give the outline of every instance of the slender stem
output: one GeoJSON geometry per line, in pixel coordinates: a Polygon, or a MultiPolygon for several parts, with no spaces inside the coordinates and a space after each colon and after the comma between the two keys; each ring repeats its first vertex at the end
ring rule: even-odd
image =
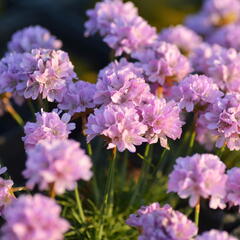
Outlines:
{"type": "Polygon", "coordinates": [[[80,217],[83,223],[84,221],[85,223],[85,216],[83,211],[81,199],[80,200],[78,186],[76,186],[75,189],[75,196],[77,203],[77,205],[80,217]]]}
{"type": "Polygon", "coordinates": [[[225,150],[225,146],[221,147],[217,152],[217,155],[220,159],[222,157],[225,150]]]}
{"type": "Polygon", "coordinates": [[[197,133],[193,130],[195,129],[193,129],[190,139],[189,146],[187,153],[187,155],[191,155],[192,153],[192,152],[194,145],[196,134],[197,133]]]}
{"type": "Polygon", "coordinates": [[[17,187],[11,188],[12,193],[13,192],[26,191],[28,190],[27,187],[23,186],[25,187],[17,187]]]}
{"type": "Polygon", "coordinates": [[[50,187],[49,192],[49,196],[53,199],[55,199],[56,195],[55,189],[54,185],[56,184],[52,183],[50,184],[49,185],[49,189],[50,187]]]}
{"type": "Polygon", "coordinates": [[[200,199],[199,201],[195,208],[195,223],[197,227],[199,226],[199,222],[200,208],[200,199]]]}

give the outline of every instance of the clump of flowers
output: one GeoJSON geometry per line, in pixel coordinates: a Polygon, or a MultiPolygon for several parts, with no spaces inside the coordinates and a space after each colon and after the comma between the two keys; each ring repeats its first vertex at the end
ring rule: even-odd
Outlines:
{"type": "Polygon", "coordinates": [[[202,43],[202,39],[200,36],[190,29],[182,25],[179,25],[175,26],[163,29],[161,33],[160,31],[159,38],[159,40],[162,41],[169,42],[167,43],[175,44],[183,54],[187,55],[192,52],[192,51],[202,43]]]}
{"type": "Polygon", "coordinates": [[[23,53],[26,52],[31,52],[32,49],[42,48],[49,49],[60,49],[62,46],[62,42],[59,40],[54,36],[46,29],[40,26],[30,26],[18,31],[14,34],[13,35],[11,40],[8,44],[8,50],[11,52],[23,53]]]}
{"type": "Polygon", "coordinates": [[[152,43],[157,36],[155,28],[150,26],[144,19],[138,16],[138,12],[135,6],[130,2],[123,3],[123,0],[104,0],[104,1],[97,3],[94,9],[88,10],[87,13],[89,20],[85,24],[86,31],[84,35],[88,36],[97,32],[103,37],[103,41],[116,51],[115,54],[118,56],[124,52],[128,54],[145,46],[152,43]]]}
{"type": "Polygon", "coordinates": [[[230,150],[239,150],[240,148],[239,122],[239,116],[240,114],[239,109],[240,95],[237,93],[229,93],[222,99],[220,99],[215,103],[209,106],[202,114],[202,119],[205,123],[206,128],[214,135],[217,137],[216,146],[219,148],[225,145],[225,143],[230,150]]]}
{"type": "Polygon", "coordinates": [[[205,232],[199,236],[197,236],[196,240],[236,240],[238,239],[234,237],[229,235],[226,231],[210,230],[212,231],[205,232]]]}
{"type": "Polygon", "coordinates": [[[192,71],[192,69],[189,60],[183,55],[180,52],[176,45],[160,41],[156,41],[151,45],[142,50],[137,51],[133,55],[133,57],[140,61],[139,66],[143,69],[148,81],[153,83],[157,83],[161,85],[165,83],[170,83],[170,84],[174,81],[179,81],[192,71]]]}
{"type": "Polygon", "coordinates": [[[66,92],[63,97],[62,101],[57,105],[59,109],[68,111],[69,114],[72,115],[75,113],[81,113],[87,111],[87,109],[91,109],[95,107],[95,105],[93,97],[96,91],[96,85],[83,81],[76,81],[78,82],[73,82],[69,84],[68,84],[66,92]]]}
{"type": "Polygon", "coordinates": [[[173,210],[169,205],[164,205],[162,208],[158,203],[154,203],[146,207],[141,207],[135,214],[131,214],[129,218],[127,219],[126,223],[131,226],[135,227],[140,229],[141,235],[137,238],[142,240],[155,239],[164,239],[168,240],[169,239],[188,240],[193,238],[197,233],[197,228],[193,222],[192,222],[184,215],[181,212],[173,210]]]}
{"type": "Polygon", "coordinates": [[[157,97],[153,97],[153,98],[145,103],[139,107],[139,111],[141,114],[141,118],[143,119],[143,123],[148,127],[147,131],[145,135],[146,138],[150,144],[158,142],[158,138],[160,140],[161,147],[168,148],[168,142],[167,137],[168,137],[174,140],[181,137],[182,131],[182,126],[184,123],[180,118],[180,109],[178,105],[174,101],[166,102],[165,98],[158,99],[157,97]]]}
{"type": "Polygon", "coordinates": [[[75,123],[69,123],[71,116],[65,112],[60,119],[60,115],[59,117],[60,112],[55,111],[49,112],[45,112],[41,109],[41,113],[36,113],[36,122],[27,122],[25,126],[24,127],[25,137],[21,138],[24,142],[26,149],[29,149],[33,147],[38,143],[43,140],[66,139],[68,138],[68,136],[75,127],[75,123]]]}
{"type": "Polygon", "coordinates": [[[177,159],[173,170],[169,177],[168,188],[168,192],[176,192],[179,196],[179,197],[184,199],[189,198],[189,203],[191,207],[196,206],[199,202],[201,197],[202,198],[206,199],[210,198],[210,207],[214,209],[218,208],[218,207],[222,209],[225,208],[224,198],[225,198],[226,191],[225,187],[227,179],[227,175],[225,173],[225,164],[216,156],[212,154],[194,154],[193,156],[181,157],[177,159]]]}
{"type": "Polygon", "coordinates": [[[81,179],[87,181],[91,178],[92,174],[91,169],[92,164],[90,159],[80,147],[80,145],[78,142],[71,140],[56,140],[48,141],[43,141],[27,152],[28,157],[26,164],[26,168],[23,172],[23,175],[28,179],[27,183],[27,187],[31,189],[37,184],[41,190],[48,190],[52,184],[55,193],[59,194],[63,194],[67,190],[72,190],[76,187],[76,182],[81,179]]]}
{"type": "Polygon", "coordinates": [[[180,107],[186,109],[188,113],[189,112],[193,111],[195,105],[205,105],[211,103],[215,103],[217,99],[223,96],[223,93],[219,90],[218,85],[214,83],[213,79],[207,77],[203,75],[190,75],[181,81],[180,80],[178,87],[180,91],[180,96],[177,96],[177,98],[180,98],[180,107]]]}
{"type": "Polygon", "coordinates": [[[127,149],[131,152],[137,151],[135,145],[140,145],[147,140],[143,137],[148,127],[141,122],[140,123],[140,118],[138,113],[133,104],[129,103],[127,104],[118,105],[114,104],[109,104],[100,108],[94,110],[94,114],[92,114],[88,117],[86,133],[88,142],[98,135],[101,135],[106,137],[109,143],[107,148],[109,149],[117,147],[120,152],[121,152],[127,149]]]}
{"type": "Polygon", "coordinates": [[[4,212],[4,217],[6,222],[2,229],[2,240],[42,240],[46,239],[53,240],[64,240],[63,234],[69,229],[69,225],[67,221],[60,217],[61,208],[51,199],[39,194],[32,196],[28,195],[24,195],[13,201],[11,205],[6,208],[4,212]]]}
{"type": "Polygon", "coordinates": [[[138,68],[135,64],[128,62],[124,57],[119,61],[120,62],[116,61],[110,64],[106,67],[100,71],[97,82],[96,87],[96,92],[94,96],[94,102],[97,104],[106,104],[110,103],[121,104],[129,102],[133,103],[138,106],[148,93],[150,96],[150,90],[149,86],[145,82],[143,76],[142,69],[138,68]]]}

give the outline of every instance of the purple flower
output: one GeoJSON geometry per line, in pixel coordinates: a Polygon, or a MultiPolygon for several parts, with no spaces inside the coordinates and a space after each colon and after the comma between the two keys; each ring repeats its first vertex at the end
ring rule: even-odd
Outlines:
{"type": "Polygon", "coordinates": [[[173,101],[168,102],[163,98],[160,99],[156,97],[154,97],[146,103],[139,107],[139,111],[143,120],[143,122],[148,128],[147,132],[146,132],[145,136],[150,144],[155,143],[160,139],[160,143],[162,147],[168,148],[167,136],[168,137],[174,140],[181,137],[183,121],[180,120],[180,109],[178,105],[173,101]]]}
{"type": "Polygon", "coordinates": [[[226,192],[227,190],[226,200],[229,204],[231,206],[240,206],[240,168],[236,167],[233,168],[227,171],[228,179],[226,185],[226,192]]]}
{"type": "Polygon", "coordinates": [[[218,86],[214,83],[213,79],[207,77],[203,75],[189,75],[189,76],[180,81],[178,87],[180,90],[181,95],[180,96],[180,107],[182,108],[186,108],[187,112],[189,112],[193,111],[195,105],[198,104],[202,105],[210,103],[215,103],[217,99],[223,96],[223,93],[219,90],[218,86]]]}
{"type": "Polygon", "coordinates": [[[37,64],[37,66],[30,76],[27,82],[27,87],[24,93],[25,98],[31,98],[35,100],[41,93],[43,99],[47,98],[48,101],[53,102],[54,100],[61,101],[66,91],[68,83],[71,83],[72,79],[77,76],[73,70],[73,66],[69,59],[68,54],[60,50],[56,51],[47,49],[36,49],[32,51],[32,55],[37,64]]]}
{"type": "Polygon", "coordinates": [[[27,150],[33,147],[38,143],[43,140],[48,139],[46,140],[61,139],[67,139],[69,134],[71,133],[71,130],[75,129],[75,124],[73,123],[68,123],[70,120],[70,115],[66,113],[62,115],[60,119],[59,113],[55,110],[51,112],[44,112],[42,109],[41,113],[36,113],[36,121],[35,123],[31,122],[27,122],[25,126],[24,127],[25,137],[22,138],[23,141],[27,150]]]}
{"type": "Polygon", "coordinates": [[[208,37],[207,41],[212,44],[218,44],[226,48],[234,48],[239,51],[240,49],[240,44],[239,37],[238,37],[240,34],[240,25],[236,24],[231,24],[226,26],[225,26],[214,32],[208,37]]]}
{"type": "Polygon", "coordinates": [[[211,230],[212,231],[205,232],[199,236],[197,236],[196,240],[237,240],[237,238],[231,236],[226,232],[225,231],[211,230]]]}
{"type": "Polygon", "coordinates": [[[67,221],[60,217],[61,208],[51,199],[39,194],[34,196],[26,195],[21,196],[13,202],[10,206],[5,209],[4,216],[6,222],[2,229],[2,240],[47,240],[64,240],[63,234],[69,229],[69,225],[67,221]]]}
{"type": "Polygon", "coordinates": [[[194,154],[193,156],[181,157],[177,159],[173,170],[169,177],[168,188],[168,192],[176,192],[179,196],[181,198],[185,199],[190,197],[189,202],[190,206],[195,207],[200,200],[201,197],[205,199],[210,198],[210,207],[214,209],[218,208],[225,208],[224,200],[225,196],[225,185],[227,180],[227,176],[225,173],[225,165],[217,156],[210,154],[194,154]]]}
{"type": "Polygon", "coordinates": [[[81,179],[86,181],[90,179],[92,175],[91,168],[92,164],[90,159],[80,147],[80,145],[78,142],[71,140],[55,140],[49,141],[45,140],[38,144],[27,152],[28,158],[26,164],[26,168],[23,172],[23,174],[28,180],[27,185],[31,190],[37,183],[41,190],[47,190],[52,183],[54,187],[54,191],[58,194],[61,194],[65,192],[65,190],[72,190],[76,187],[76,182],[81,179]]]}
{"type": "Polygon", "coordinates": [[[11,52],[19,52],[17,53],[31,52],[32,49],[40,48],[53,49],[58,49],[62,47],[62,42],[59,40],[54,36],[46,29],[40,26],[30,26],[18,31],[14,34],[13,35],[11,40],[8,44],[8,50],[11,52]]]}
{"type": "Polygon", "coordinates": [[[183,240],[188,240],[193,238],[197,233],[197,228],[193,222],[192,222],[184,215],[181,212],[173,210],[169,205],[164,205],[162,208],[158,203],[154,203],[146,207],[142,207],[138,210],[136,214],[131,214],[129,218],[127,219],[126,223],[131,226],[136,227],[140,229],[141,235],[137,238],[140,240],[158,239],[161,240],[170,240],[174,239],[183,240]]]}
{"type": "Polygon", "coordinates": [[[150,26],[145,20],[138,16],[138,12],[134,5],[130,2],[123,3],[121,0],[104,0],[104,1],[97,3],[94,9],[88,10],[87,13],[89,20],[85,24],[86,31],[84,35],[88,36],[97,32],[99,32],[105,42],[112,48],[116,51],[115,55],[119,56],[124,52],[128,54],[147,45],[152,43],[157,36],[156,33],[156,29],[150,26]]]}
{"type": "Polygon", "coordinates": [[[240,102],[240,95],[237,93],[229,93],[222,99],[220,99],[215,103],[209,106],[206,111],[202,113],[203,117],[202,121],[204,121],[206,127],[211,133],[217,137],[216,146],[220,148],[225,144],[226,144],[228,148],[232,151],[233,150],[239,150],[240,148],[239,126],[240,122],[239,118],[240,114],[240,110],[239,106],[240,102]]]}
{"type": "Polygon", "coordinates": [[[67,110],[70,115],[72,115],[76,113],[86,112],[87,109],[90,109],[95,107],[95,103],[94,102],[93,97],[96,91],[96,85],[83,81],[76,81],[78,82],[68,84],[66,93],[63,97],[62,101],[58,104],[58,108],[63,110],[67,110]]]}
{"type": "Polygon", "coordinates": [[[127,149],[132,152],[136,151],[135,145],[141,145],[142,143],[147,141],[143,136],[147,130],[147,126],[140,122],[140,118],[138,113],[134,106],[131,103],[119,105],[111,104],[103,106],[99,109],[95,109],[94,114],[91,114],[88,118],[86,134],[87,134],[87,140],[88,142],[98,135],[104,136],[109,140],[108,149],[116,147],[121,152],[127,149]]]}
{"type": "Polygon", "coordinates": [[[176,45],[182,53],[187,55],[192,52],[194,48],[198,47],[199,43],[200,45],[202,41],[202,39],[200,36],[190,29],[182,25],[179,25],[171,27],[165,29],[160,32],[159,39],[160,41],[164,41],[176,45]]]}
{"type": "Polygon", "coordinates": [[[182,79],[191,72],[191,68],[190,63],[187,58],[180,53],[179,49],[175,45],[164,42],[159,41],[155,41],[153,44],[146,48],[133,53],[133,57],[140,61],[139,65],[144,71],[144,75],[145,73],[149,82],[158,82],[161,86],[166,82],[178,81],[182,79]]]}
{"type": "Polygon", "coordinates": [[[98,79],[96,86],[96,92],[94,96],[94,102],[97,104],[106,104],[111,103],[120,104],[129,102],[133,102],[134,104],[138,105],[147,94],[150,94],[150,90],[149,86],[145,82],[143,77],[142,70],[132,63],[128,62],[123,58],[118,62],[116,61],[110,64],[102,70],[101,70],[99,74],[98,79]]]}

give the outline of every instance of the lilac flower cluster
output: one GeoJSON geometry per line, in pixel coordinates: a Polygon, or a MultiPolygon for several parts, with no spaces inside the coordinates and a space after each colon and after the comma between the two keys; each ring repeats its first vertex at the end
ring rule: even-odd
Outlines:
{"type": "Polygon", "coordinates": [[[200,36],[190,29],[182,25],[179,25],[171,27],[162,30],[159,35],[158,40],[163,41],[173,44],[175,44],[183,54],[187,55],[190,53],[197,47],[202,43],[202,39],[200,36]]]}
{"type": "Polygon", "coordinates": [[[190,197],[189,202],[190,206],[192,207],[196,206],[199,202],[200,198],[206,199],[210,198],[210,207],[214,209],[218,208],[218,207],[222,209],[225,208],[225,204],[224,200],[226,192],[226,187],[227,176],[225,173],[225,165],[220,160],[217,156],[210,154],[194,154],[193,156],[181,157],[176,160],[176,164],[172,172],[169,177],[168,188],[168,192],[177,192],[180,197],[181,198],[185,199],[190,197]]]}
{"type": "Polygon", "coordinates": [[[67,221],[60,217],[60,213],[61,209],[53,200],[39,194],[32,196],[28,195],[24,195],[13,201],[12,204],[7,207],[4,212],[4,217],[6,222],[2,229],[2,240],[43,240],[47,239],[52,240],[64,240],[63,234],[69,229],[69,225],[67,221]]]}
{"type": "Polygon", "coordinates": [[[206,2],[205,0],[202,8],[200,12],[194,15],[190,15],[186,20],[186,25],[190,28],[194,30],[196,32],[200,34],[206,34],[206,35],[214,31],[216,28],[230,24],[239,22],[240,18],[240,2],[237,0],[207,0],[206,2]]]}
{"type": "Polygon", "coordinates": [[[62,117],[59,116],[60,112],[55,111],[49,112],[44,112],[42,109],[41,113],[36,113],[36,121],[35,123],[31,122],[27,122],[25,126],[24,127],[24,131],[26,136],[21,139],[24,141],[25,147],[27,150],[34,147],[35,145],[43,140],[66,139],[68,138],[68,136],[71,132],[71,130],[75,129],[75,124],[73,123],[68,123],[70,120],[70,115],[66,113],[62,115],[62,117]]]}
{"type": "Polygon", "coordinates": [[[26,164],[26,168],[23,172],[23,174],[28,180],[27,185],[31,190],[37,183],[41,190],[48,190],[52,183],[54,188],[55,193],[60,194],[64,193],[67,190],[73,190],[76,185],[76,181],[81,179],[86,181],[90,179],[92,175],[91,168],[92,164],[90,159],[80,147],[79,149],[80,144],[78,142],[71,140],[55,140],[49,141],[45,140],[38,144],[27,152],[28,158],[26,164]]]}
{"type": "Polygon", "coordinates": [[[234,237],[229,235],[228,233],[224,231],[212,230],[211,231],[205,232],[196,238],[196,240],[236,240],[238,239],[234,237]]]}
{"type": "Polygon", "coordinates": [[[158,203],[154,203],[146,207],[143,207],[138,210],[136,214],[131,214],[126,222],[129,225],[140,229],[141,235],[137,238],[140,240],[159,239],[170,240],[174,239],[183,240],[188,240],[193,238],[197,233],[197,228],[194,223],[190,221],[187,217],[180,212],[174,210],[168,205],[164,205],[162,208],[158,203]]]}
{"type": "Polygon", "coordinates": [[[60,49],[62,46],[62,42],[52,35],[51,34],[48,30],[40,26],[30,26],[18,31],[14,34],[13,35],[11,40],[8,44],[8,48],[9,52],[16,52],[18,53],[31,52],[32,49],[42,48],[49,49],[60,49]]]}
{"type": "Polygon", "coordinates": [[[181,108],[185,108],[189,112],[193,111],[194,107],[196,104],[201,105],[211,104],[215,103],[217,99],[223,96],[223,93],[219,90],[218,85],[214,83],[213,79],[207,77],[203,75],[190,75],[181,81],[180,81],[178,86],[180,95],[176,96],[180,99],[180,106],[181,108]]]}
{"type": "Polygon", "coordinates": [[[55,100],[61,101],[67,89],[67,84],[71,82],[71,80],[77,76],[73,70],[73,66],[69,59],[68,54],[60,50],[35,49],[30,53],[10,53],[0,61],[0,93],[9,92],[28,98],[36,99],[41,93],[42,98],[46,98],[51,102],[55,100]]]}
{"type": "Polygon", "coordinates": [[[88,10],[87,13],[89,20],[85,24],[86,31],[84,35],[88,36],[97,32],[99,32],[105,42],[112,48],[117,52],[114,53],[118,56],[124,52],[128,54],[145,46],[152,43],[157,37],[155,28],[150,26],[144,19],[138,16],[138,12],[135,6],[130,2],[123,3],[123,0],[104,0],[104,1],[97,3],[94,9],[88,10]]]}

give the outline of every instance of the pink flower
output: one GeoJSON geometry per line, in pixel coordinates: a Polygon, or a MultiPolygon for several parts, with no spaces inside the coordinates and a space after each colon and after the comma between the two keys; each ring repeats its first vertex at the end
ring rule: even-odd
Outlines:
{"type": "Polygon", "coordinates": [[[190,221],[187,217],[180,212],[174,210],[168,205],[164,205],[162,208],[158,203],[154,203],[145,207],[141,207],[136,214],[131,214],[127,220],[126,223],[131,226],[136,227],[140,230],[141,234],[138,238],[140,240],[160,239],[167,240],[177,239],[180,240],[188,240],[193,238],[197,233],[197,228],[194,223],[190,221]]]}
{"type": "Polygon", "coordinates": [[[8,50],[11,52],[19,52],[17,53],[31,52],[32,49],[40,48],[51,49],[57,49],[61,48],[62,44],[63,43],[54,36],[46,29],[40,26],[30,26],[18,31],[14,33],[11,40],[8,44],[8,50]]]}
{"type": "Polygon", "coordinates": [[[196,240],[236,240],[238,239],[234,237],[229,235],[228,233],[224,231],[212,230],[211,231],[205,232],[199,236],[197,236],[196,240]]]}
{"type": "Polygon", "coordinates": [[[24,195],[13,201],[12,204],[7,207],[4,212],[4,217],[6,221],[2,229],[2,240],[63,240],[64,238],[63,234],[69,229],[69,225],[67,221],[60,217],[61,208],[51,199],[39,194],[34,196],[24,195]]]}
{"type": "Polygon", "coordinates": [[[194,154],[193,156],[181,157],[176,160],[176,164],[172,172],[169,177],[168,188],[168,192],[176,192],[179,196],[181,198],[185,199],[190,197],[189,201],[190,207],[195,207],[200,200],[201,197],[205,199],[210,198],[210,207],[214,209],[220,207],[221,209],[225,208],[224,200],[226,192],[225,187],[227,179],[227,175],[225,173],[225,164],[221,162],[217,156],[210,154],[194,154]]]}
{"type": "Polygon", "coordinates": [[[23,172],[23,174],[28,180],[27,185],[31,190],[37,183],[41,190],[48,190],[50,184],[53,184],[54,190],[57,194],[63,194],[67,190],[72,190],[76,187],[76,182],[81,179],[87,181],[91,178],[92,174],[90,169],[92,165],[91,160],[79,146],[81,145],[77,142],[72,140],[56,140],[48,141],[43,141],[27,152],[28,158],[26,164],[26,168],[23,172]]]}
{"type": "Polygon", "coordinates": [[[36,121],[35,123],[29,122],[28,121],[24,127],[24,131],[26,136],[22,138],[23,141],[27,150],[33,147],[38,143],[43,140],[63,139],[67,139],[69,134],[71,133],[71,130],[75,129],[75,123],[68,123],[70,120],[70,115],[66,113],[62,115],[62,117],[59,116],[60,112],[54,111],[48,113],[41,110],[41,113],[36,113],[36,121]]]}

